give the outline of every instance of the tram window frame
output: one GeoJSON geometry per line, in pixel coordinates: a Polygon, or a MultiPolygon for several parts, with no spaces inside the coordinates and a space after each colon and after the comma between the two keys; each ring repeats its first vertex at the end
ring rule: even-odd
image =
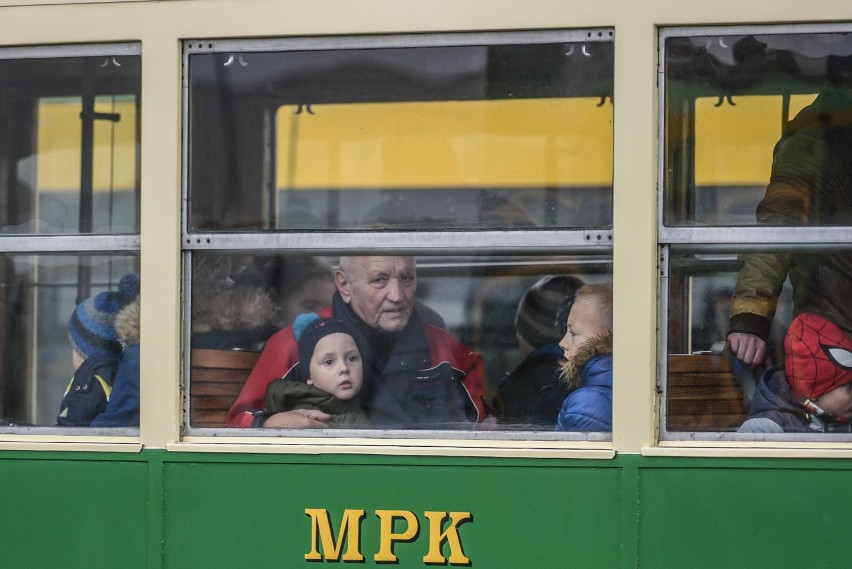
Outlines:
{"type": "MultiPolygon", "coordinates": [[[[692,129],[672,127],[666,99],[669,86],[667,68],[667,41],[673,39],[708,38],[708,45],[716,49],[729,48],[728,38],[804,34],[852,34],[852,24],[803,24],[783,26],[776,25],[684,27],[666,27],[659,30],[659,64],[658,209],[659,288],[658,387],[660,400],[659,439],[661,443],[682,444],[722,441],[769,442],[777,441],[819,443],[852,440],[852,435],[831,433],[809,434],[785,433],[781,434],[741,433],[715,426],[701,427],[701,417],[696,416],[691,427],[669,428],[669,407],[673,397],[668,366],[672,356],[685,350],[670,353],[673,324],[686,334],[691,325],[672,314],[692,314],[694,275],[719,275],[738,271],[737,255],[744,253],[794,251],[817,247],[837,248],[852,240],[852,226],[763,226],[738,222],[727,224],[720,218],[707,223],[692,223],[672,218],[667,208],[674,198],[669,195],[675,184],[684,184],[687,193],[697,187],[694,163],[697,159],[692,141],[693,154],[683,159],[691,165],[678,174],[667,161],[681,152],[680,142],[687,140],[695,141],[694,114],[692,129]],[[672,297],[675,285],[684,291],[672,297]],[[709,43],[718,39],[720,48],[709,43]]],[[[747,394],[759,378],[750,378],[731,363],[736,380],[747,394]]],[[[710,349],[699,353],[718,353],[715,357],[733,360],[728,348],[722,349],[724,337],[710,349]]],[[[709,88],[705,96],[718,96],[721,105],[729,103],[726,93],[709,88]]],[[[790,285],[788,280],[780,293],[790,305],[790,285]]],[[[792,114],[782,117],[782,122],[794,118],[792,114]]],[[[769,173],[758,198],[762,198],[769,173]]],[[[672,120],[672,124],[689,122],[672,120]]]]}
{"type": "MultiPolygon", "coordinates": [[[[192,257],[197,253],[232,254],[304,254],[338,258],[341,254],[362,255],[410,255],[427,265],[430,260],[452,257],[483,255],[525,260],[532,265],[551,256],[566,254],[607,256],[611,268],[613,233],[611,222],[603,226],[576,228],[517,229],[512,227],[478,228],[466,231],[443,225],[432,229],[404,227],[328,229],[324,230],[230,229],[217,231],[196,229],[190,219],[191,199],[191,154],[192,136],[189,103],[191,95],[184,97],[183,202],[182,218],[184,353],[190,354],[192,307],[192,257]]],[[[194,40],[184,43],[184,88],[189,90],[190,56],[200,53],[230,54],[234,61],[248,61],[252,51],[342,49],[452,46],[539,43],[558,41],[615,41],[612,29],[593,30],[496,33],[468,33],[450,34],[255,40],[194,40]]],[[[558,441],[570,444],[577,440],[607,445],[612,433],[546,433],[530,431],[513,432],[506,430],[461,432],[457,430],[384,430],[339,432],[344,436],[415,439],[457,439],[542,441],[558,441]]],[[[192,426],[191,380],[192,364],[189,357],[183,357],[183,438],[206,437],[234,441],[244,437],[320,439],[335,435],[334,431],[246,429],[192,426]]]]}
{"type": "MultiPolygon", "coordinates": [[[[42,74],[28,87],[20,87],[21,104],[32,105],[31,122],[23,125],[31,142],[30,147],[21,146],[21,140],[5,149],[7,161],[19,160],[9,170],[22,183],[31,182],[33,197],[44,193],[55,194],[56,207],[39,209],[39,198],[24,197],[22,209],[8,209],[9,217],[0,236],[0,253],[9,282],[4,283],[4,290],[26,291],[29,317],[23,328],[33,331],[32,352],[27,360],[35,361],[36,353],[51,360],[24,367],[34,376],[27,379],[31,394],[27,413],[38,419],[36,424],[7,415],[0,427],[0,440],[30,435],[45,436],[64,442],[101,437],[112,444],[138,440],[139,427],[55,427],[62,393],[73,373],[67,320],[81,300],[116,286],[124,272],[138,273],[141,242],[139,229],[141,105],[141,42],[12,47],[0,48],[0,62],[21,63],[16,69],[19,85],[27,85],[25,74],[42,63],[53,67],[54,74],[42,74]],[[51,156],[49,144],[42,152],[39,134],[56,137],[68,146],[51,156]],[[130,121],[121,125],[122,133],[116,137],[114,125],[107,134],[94,123],[103,118],[113,125],[130,116],[130,121]],[[71,193],[63,185],[67,177],[46,174],[79,168],[78,179],[70,181],[71,193]],[[112,155],[122,143],[122,158],[104,160],[102,145],[112,155]],[[123,168],[119,182],[128,184],[116,189],[111,173],[117,168],[123,168]],[[74,289],[77,299],[62,310],[58,306],[74,289]],[[96,212],[99,203],[106,204],[106,223],[100,222],[96,212]],[[63,209],[77,205],[79,219],[71,219],[63,209]],[[48,134],[41,131],[40,117],[53,122],[48,134]],[[54,319],[61,329],[36,332],[54,319]],[[87,81],[81,81],[77,68],[92,69],[87,81]],[[81,109],[57,112],[57,102],[81,109]],[[73,74],[74,83],[61,82],[63,68],[66,76],[73,74]],[[16,264],[28,275],[18,283],[16,264]],[[122,206],[111,210],[115,191],[122,206]],[[74,125],[77,119],[84,125],[88,116],[92,129],[74,125]],[[109,108],[103,108],[104,97],[109,97],[109,108]],[[80,155],[76,165],[73,161],[75,150],[80,155]],[[46,405],[56,398],[56,408],[46,405]],[[54,166],[44,166],[52,157],[54,166]],[[94,194],[108,193],[107,199],[94,194]],[[66,198],[61,195],[70,194],[70,206],[66,198]],[[117,70],[111,78],[109,68],[117,70]]],[[[3,338],[12,329],[5,323],[3,338]]],[[[7,307],[3,312],[12,315],[15,308],[7,307]]],[[[14,414],[22,413],[16,405],[14,414]]]]}

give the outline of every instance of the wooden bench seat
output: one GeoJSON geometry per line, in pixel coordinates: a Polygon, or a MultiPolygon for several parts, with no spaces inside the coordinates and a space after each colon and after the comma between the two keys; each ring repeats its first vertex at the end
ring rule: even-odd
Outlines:
{"type": "Polygon", "coordinates": [[[190,419],[192,427],[224,427],[228,410],[239,394],[259,356],[259,352],[226,350],[196,349],[191,350],[191,368],[189,382],[190,404],[190,419]]]}
{"type": "Polygon", "coordinates": [[[743,395],[743,390],[731,369],[726,356],[719,354],[669,354],[668,359],[667,400],[667,431],[734,431],[746,420],[748,412],[743,395]]]}

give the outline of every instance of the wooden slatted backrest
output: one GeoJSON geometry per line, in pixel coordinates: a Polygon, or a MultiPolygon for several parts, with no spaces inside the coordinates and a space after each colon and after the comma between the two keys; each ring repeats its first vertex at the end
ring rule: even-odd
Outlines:
{"type": "Polygon", "coordinates": [[[227,413],[243,386],[259,356],[259,352],[228,350],[196,349],[191,350],[191,369],[189,382],[190,404],[190,418],[192,427],[224,427],[227,413]]]}
{"type": "Polygon", "coordinates": [[[734,431],[746,420],[748,412],[744,400],[743,391],[731,369],[726,357],[721,354],[669,354],[668,359],[667,400],[667,431],[734,431]]]}

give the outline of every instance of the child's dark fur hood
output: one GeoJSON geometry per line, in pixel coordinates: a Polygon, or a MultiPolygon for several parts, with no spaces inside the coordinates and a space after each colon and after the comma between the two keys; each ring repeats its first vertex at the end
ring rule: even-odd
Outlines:
{"type": "Polygon", "coordinates": [[[569,388],[578,387],[580,383],[580,371],[593,357],[612,354],[612,332],[607,332],[598,336],[581,347],[577,355],[562,362],[560,370],[562,379],[565,380],[569,388]]]}
{"type": "MultiPolygon", "coordinates": [[[[258,289],[251,287],[235,287],[231,288],[206,289],[198,296],[204,300],[193,305],[192,324],[192,332],[199,333],[214,330],[242,330],[274,325],[277,318],[277,309],[270,297],[258,289]]],[[[117,313],[114,324],[117,336],[124,345],[138,344],[140,340],[140,299],[138,298],[117,313]]]]}
{"type": "Polygon", "coordinates": [[[192,333],[202,333],[217,330],[232,331],[274,327],[278,318],[278,308],[268,295],[258,288],[237,285],[230,287],[207,287],[195,289],[192,310],[192,333]]]}

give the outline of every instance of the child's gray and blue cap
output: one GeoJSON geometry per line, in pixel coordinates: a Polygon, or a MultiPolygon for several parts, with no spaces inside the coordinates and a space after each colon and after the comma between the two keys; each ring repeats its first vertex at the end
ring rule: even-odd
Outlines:
{"type": "Polygon", "coordinates": [[[96,357],[116,357],[122,350],[114,325],[116,315],[140,295],[140,276],[130,273],[122,277],[116,291],[103,292],[89,298],[79,304],[69,320],[69,335],[75,350],[86,359],[96,357]]]}

